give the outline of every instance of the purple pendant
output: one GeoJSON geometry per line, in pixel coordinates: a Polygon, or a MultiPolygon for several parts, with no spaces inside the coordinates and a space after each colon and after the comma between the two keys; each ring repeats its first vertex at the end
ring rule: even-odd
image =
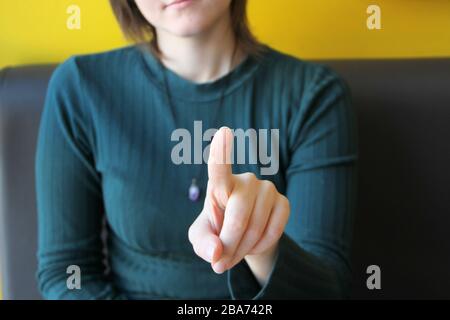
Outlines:
{"type": "Polygon", "coordinates": [[[193,202],[195,202],[199,200],[200,196],[200,188],[197,186],[195,178],[194,180],[193,178],[191,186],[189,188],[189,199],[193,202]]]}

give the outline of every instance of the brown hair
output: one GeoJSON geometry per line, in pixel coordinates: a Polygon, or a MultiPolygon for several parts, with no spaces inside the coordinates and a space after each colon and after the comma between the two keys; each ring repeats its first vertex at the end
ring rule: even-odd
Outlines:
{"type": "MultiPolygon", "coordinates": [[[[149,42],[151,48],[154,52],[159,53],[157,45],[156,31],[154,26],[150,24],[142,14],[136,4],[134,0],[110,0],[110,4],[123,32],[128,39],[137,42],[149,42]]],[[[244,52],[251,55],[259,55],[264,47],[259,43],[250,30],[247,17],[247,0],[232,0],[230,11],[231,9],[232,28],[239,45],[244,52]]]]}

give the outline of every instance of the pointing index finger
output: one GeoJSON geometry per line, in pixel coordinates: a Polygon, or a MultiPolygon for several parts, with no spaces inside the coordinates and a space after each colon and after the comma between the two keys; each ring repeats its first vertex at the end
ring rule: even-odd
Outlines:
{"type": "Polygon", "coordinates": [[[232,177],[232,167],[231,165],[232,161],[233,139],[234,137],[232,131],[227,127],[221,127],[214,136],[210,148],[210,152],[208,162],[208,176],[211,183],[228,184],[232,177]]]}

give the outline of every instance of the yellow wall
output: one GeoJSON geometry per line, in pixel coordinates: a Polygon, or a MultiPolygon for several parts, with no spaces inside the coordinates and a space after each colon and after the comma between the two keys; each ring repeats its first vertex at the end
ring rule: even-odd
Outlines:
{"type": "MultiPolygon", "coordinates": [[[[255,32],[260,39],[279,49],[306,58],[404,57],[450,56],[450,0],[254,0],[250,0],[250,20],[255,32]],[[366,26],[366,9],[369,4],[379,4],[382,10],[382,31],[369,31],[366,26]]],[[[124,45],[125,43],[113,17],[107,0],[0,0],[0,66],[32,63],[60,61],[75,53],[95,52],[124,45]],[[81,30],[67,30],[66,25],[67,14],[65,9],[71,4],[77,4],[81,9],[81,30]]]]}
{"type": "MultiPolygon", "coordinates": [[[[250,0],[250,18],[254,31],[261,40],[277,48],[304,58],[353,58],[376,57],[407,57],[450,56],[450,0],[254,0],[250,0]],[[382,10],[382,31],[369,31],[366,27],[366,9],[369,4],[379,4],[382,10]]],[[[0,68],[9,65],[60,61],[73,54],[101,51],[124,45],[125,43],[113,17],[107,0],[0,0],[0,68]],[[81,30],[71,31],[66,28],[66,8],[71,4],[77,4],[81,9],[81,30]]]]}

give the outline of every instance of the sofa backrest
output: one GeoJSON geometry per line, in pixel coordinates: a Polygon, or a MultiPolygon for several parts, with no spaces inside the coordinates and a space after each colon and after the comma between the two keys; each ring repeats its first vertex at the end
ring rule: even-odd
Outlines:
{"type": "MultiPolygon", "coordinates": [[[[450,216],[450,89],[450,59],[426,59],[422,60],[370,60],[320,61],[336,69],[348,82],[352,91],[355,109],[358,117],[360,158],[359,165],[359,194],[353,246],[353,298],[450,298],[450,240],[449,236],[450,216]],[[369,290],[366,285],[367,267],[375,264],[381,268],[381,290],[369,290]]],[[[54,67],[49,65],[3,69],[0,74],[0,258],[4,299],[35,299],[40,297],[36,285],[36,206],[34,185],[34,157],[39,121],[48,80],[54,67]]]]}

